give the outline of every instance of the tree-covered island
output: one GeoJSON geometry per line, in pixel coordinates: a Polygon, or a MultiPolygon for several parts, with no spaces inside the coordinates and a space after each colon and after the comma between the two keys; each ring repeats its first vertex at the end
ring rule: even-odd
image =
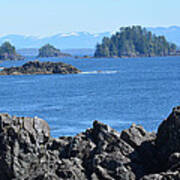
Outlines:
{"type": "Polygon", "coordinates": [[[134,26],[130,27],[126,27],[120,28],[120,32],[117,32],[116,34],[109,38],[108,37],[104,37],[101,44],[97,44],[96,50],[94,56],[97,57],[144,57],[163,56],[167,56],[176,55],[177,48],[175,44],[171,43],[168,42],[164,36],[157,36],[148,31],[140,26],[134,26]]]}
{"type": "Polygon", "coordinates": [[[8,42],[4,42],[0,47],[0,60],[21,60],[25,58],[20,55],[16,53],[16,51],[15,47],[8,42]]]}
{"type": "Polygon", "coordinates": [[[47,44],[45,45],[39,49],[39,52],[38,57],[58,57],[71,56],[71,55],[64,53],[63,54],[60,50],[49,44],[47,44]]]}

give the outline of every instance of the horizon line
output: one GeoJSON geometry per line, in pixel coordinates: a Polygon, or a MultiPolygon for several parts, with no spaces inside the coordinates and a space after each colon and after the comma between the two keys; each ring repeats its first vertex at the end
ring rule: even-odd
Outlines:
{"type": "Polygon", "coordinates": [[[105,33],[113,33],[118,32],[118,30],[122,27],[127,27],[138,26],[142,26],[143,28],[147,28],[147,29],[151,28],[155,29],[158,28],[162,28],[166,29],[171,28],[180,28],[180,26],[176,25],[162,26],[150,26],[134,25],[128,25],[130,26],[126,25],[128,26],[119,26],[121,27],[114,29],[116,30],[106,31],[97,32],[81,31],[77,31],[61,32],[54,33],[47,35],[49,34],[45,35],[39,35],[25,34],[17,33],[13,33],[5,34],[7,33],[1,34],[0,33],[0,38],[3,37],[7,36],[11,36],[15,35],[18,36],[33,37],[41,39],[54,36],[58,35],[62,34],[60,35],[66,34],[68,37],[68,34],[77,33],[87,33],[93,35],[105,33]]]}

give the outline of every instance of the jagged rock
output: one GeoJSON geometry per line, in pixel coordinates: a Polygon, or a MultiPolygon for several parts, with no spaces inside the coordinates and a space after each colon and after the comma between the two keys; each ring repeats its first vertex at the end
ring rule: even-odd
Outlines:
{"type": "Polygon", "coordinates": [[[56,62],[41,62],[37,60],[36,61],[32,61],[28,62],[23,65],[19,67],[15,67],[5,68],[1,71],[0,70],[0,75],[15,75],[32,74],[76,74],[81,72],[81,71],[74,67],[74,66],[60,62],[54,63],[56,62]]]}
{"type": "Polygon", "coordinates": [[[34,118],[17,117],[6,114],[0,114],[0,179],[7,180],[15,179],[20,180],[24,179],[29,180],[87,180],[132,180],[139,179],[144,180],[151,179],[153,180],[180,179],[180,170],[179,129],[179,120],[180,108],[176,107],[169,117],[160,126],[157,134],[146,132],[141,126],[133,124],[129,129],[119,132],[100,122],[94,120],[93,127],[73,137],[69,137],[51,138],[48,124],[43,120],[36,117],[34,118]]]}
{"type": "Polygon", "coordinates": [[[173,152],[179,152],[180,150],[180,141],[177,140],[180,139],[180,106],[175,108],[174,107],[173,111],[166,120],[163,121],[160,126],[159,126],[157,135],[156,144],[159,149],[164,149],[163,152],[166,156],[167,155],[173,152]]]}
{"type": "Polygon", "coordinates": [[[151,175],[147,175],[140,179],[143,180],[162,180],[163,178],[163,176],[159,174],[149,174],[151,175]]]}
{"type": "Polygon", "coordinates": [[[12,117],[6,114],[0,114],[0,152],[1,164],[0,177],[3,177],[3,179],[11,179],[17,177],[29,177],[30,172],[36,173],[36,172],[39,167],[40,163],[45,157],[45,149],[44,144],[46,144],[50,137],[50,133],[48,124],[44,120],[37,118],[18,118],[14,116],[12,117]]]}
{"type": "Polygon", "coordinates": [[[141,180],[179,180],[180,179],[180,175],[179,171],[175,171],[177,172],[165,172],[157,174],[153,174],[147,175],[140,179],[141,180]]]}
{"type": "Polygon", "coordinates": [[[172,112],[167,119],[163,121],[160,125],[158,129],[156,141],[156,146],[158,150],[161,167],[165,169],[168,168],[169,164],[172,164],[172,154],[180,152],[180,112],[180,107],[175,107],[172,112]],[[171,162],[168,161],[170,160],[171,162]]]}
{"type": "Polygon", "coordinates": [[[153,139],[155,138],[155,134],[154,133],[150,133],[146,132],[144,128],[143,127],[138,125],[132,124],[132,126],[127,130],[122,131],[121,135],[121,139],[123,139],[125,141],[134,148],[135,148],[141,145],[142,143],[142,142],[153,139]]]}

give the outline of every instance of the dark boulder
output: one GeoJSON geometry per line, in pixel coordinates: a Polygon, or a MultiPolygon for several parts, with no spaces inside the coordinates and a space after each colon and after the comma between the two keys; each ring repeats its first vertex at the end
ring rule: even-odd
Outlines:
{"type": "Polygon", "coordinates": [[[160,159],[161,167],[167,168],[169,164],[171,164],[177,161],[174,159],[178,159],[178,152],[180,152],[180,107],[175,107],[172,112],[167,119],[163,121],[160,125],[158,129],[156,141],[156,147],[157,147],[160,159]],[[169,163],[167,162],[170,161],[169,163]],[[177,154],[174,154],[175,153],[177,154]]]}
{"type": "Polygon", "coordinates": [[[159,150],[162,149],[162,151],[163,155],[167,155],[166,156],[174,152],[179,151],[180,151],[180,140],[179,142],[180,136],[180,107],[175,107],[177,108],[174,108],[172,113],[170,114],[168,118],[161,123],[158,129],[157,137],[156,142],[156,144],[159,150]]]}

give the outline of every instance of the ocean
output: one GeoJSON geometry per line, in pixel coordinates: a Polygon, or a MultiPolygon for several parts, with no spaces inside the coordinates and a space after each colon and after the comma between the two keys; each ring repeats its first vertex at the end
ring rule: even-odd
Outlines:
{"type": "MultiPolygon", "coordinates": [[[[97,120],[107,124],[120,131],[129,127],[133,123],[139,124],[149,131],[157,131],[158,126],[169,114],[174,106],[180,105],[180,57],[154,57],[152,58],[145,58],[111,59],[110,58],[92,59],[56,58],[40,58],[39,61],[52,61],[57,62],[59,61],[71,64],[80,69],[83,73],[79,74],[63,75],[56,74],[50,75],[30,75],[8,76],[0,76],[0,113],[8,113],[11,115],[31,117],[37,116],[47,121],[51,129],[51,136],[56,137],[67,135],[72,136],[92,127],[93,120],[97,120]]],[[[22,61],[10,61],[2,62],[0,65],[6,67],[21,65],[33,58],[22,61]]]]}

